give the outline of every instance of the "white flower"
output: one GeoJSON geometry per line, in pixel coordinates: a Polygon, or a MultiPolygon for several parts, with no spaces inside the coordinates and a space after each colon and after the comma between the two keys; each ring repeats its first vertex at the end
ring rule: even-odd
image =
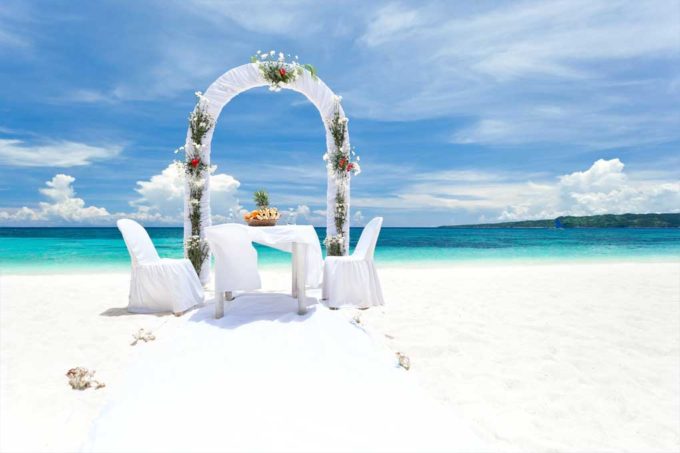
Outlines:
{"type": "Polygon", "coordinates": [[[273,56],[275,55],[275,50],[270,50],[270,55],[273,56]]]}
{"type": "Polygon", "coordinates": [[[346,124],[347,124],[349,120],[348,119],[347,117],[343,117],[340,121],[341,123],[346,124]]]}
{"type": "Polygon", "coordinates": [[[359,162],[360,160],[360,156],[356,156],[356,161],[359,162]]]}
{"type": "Polygon", "coordinates": [[[190,186],[194,188],[198,189],[202,188],[205,184],[205,180],[201,177],[196,178],[190,178],[189,181],[190,186]]]}
{"type": "Polygon", "coordinates": [[[342,100],[342,96],[336,95],[334,95],[334,100],[336,103],[340,103],[342,100]]]}
{"type": "Polygon", "coordinates": [[[194,93],[196,97],[201,98],[203,93],[201,91],[197,91],[194,93]]]}
{"type": "Polygon", "coordinates": [[[281,52],[279,52],[278,57],[279,61],[284,61],[285,59],[285,55],[281,52]]]}
{"type": "Polygon", "coordinates": [[[297,54],[296,56],[295,54],[295,59],[298,60],[299,59],[297,54]]]}
{"type": "MultiPolygon", "coordinates": [[[[361,173],[361,169],[360,165],[356,162],[354,164],[353,171],[354,175],[358,175],[361,173]]],[[[357,157],[357,161],[359,160],[357,157]]]]}
{"type": "Polygon", "coordinates": [[[261,50],[257,50],[256,54],[258,55],[261,54],[261,50]]]}

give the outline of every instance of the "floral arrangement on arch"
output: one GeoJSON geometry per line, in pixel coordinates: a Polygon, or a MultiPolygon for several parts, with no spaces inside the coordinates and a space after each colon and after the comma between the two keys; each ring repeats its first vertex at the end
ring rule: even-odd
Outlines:
{"type": "Polygon", "coordinates": [[[341,116],[339,107],[342,97],[337,95],[335,99],[336,105],[334,115],[329,121],[329,129],[334,141],[335,149],[331,152],[324,154],[323,158],[327,163],[327,168],[330,174],[335,176],[336,180],[344,177],[348,174],[358,175],[361,171],[359,163],[360,158],[356,153],[354,149],[349,149],[344,145],[347,131],[348,118],[341,116]]]}
{"type": "Polygon", "coordinates": [[[174,152],[184,152],[184,160],[176,163],[182,169],[187,179],[189,190],[189,218],[191,225],[191,234],[186,243],[186,255],[191,262],[196,272],[200,276],[201,269],[209,254],[209,248],[207,243],[201,236],[201,207],[205,184],[205,173],[210,171],[209,165],[203,160],[203,138],[214,125],[214,120],[207,111],[208,101],[201,92],[196,92],[197,102],[195,107],[189,117],[190,135],[190,142],[174,152]]]}
{"type": "Polygon", "coordinates": [[[324,154],[323,158],[326,163],[328,173],[335,179],[336,185],[334,220],[337,235],[329,236],[324,240],[328,255],[333,256],[344,255],[348,245],[345,237],[344,228],[348,217],[347,190],[350,175],[357,175],[362,171],[359,164],[360,158],[355,151],[346,144],[348,119],[341,114],[340,103],[342,98],[336,95],[334,114],[326,123],[334,143],[334,149],[324,154]]]}
{"type": "Polygon", "coordinates": [[[256,63],[263,77],[269,84],[270,91],[281,91],[283,84],[289,84],[296,80],[299,75],[303,74],[304,71],[308,71],[315,80],[317,79],[317,73],[315,67],[310,64],[300,64],[297,54],[292,58],[290,54],[285,55],[282,51],[277,54],[273,49],[269,52],[262,52],[258,49],[257,54],[251,57],[251,63],[256,63]],[[292,60],[288,62],[287,58],[292,60]]]}

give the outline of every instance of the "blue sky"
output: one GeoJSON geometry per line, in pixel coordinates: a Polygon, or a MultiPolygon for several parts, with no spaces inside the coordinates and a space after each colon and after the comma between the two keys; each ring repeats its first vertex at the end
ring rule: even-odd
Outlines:
{"type": "MultiPolygon", "coordinates": [[[[317,67],[320,77],[340,96],[349,119],[351,141],[361,156],[363,173],[352,180],[352,212],[355,225],[382,214],[387,226],[433,225],[550,217],[561,214],[678,211],[680,207],[680,4],[676,1],[455,2],[181,1],[3,1],[0,10],[0,225],[110,225],[121,216],[133,216],[147,224],[180,225],[181,182],[169,166],[175,156],[172,151],[183,143],[194,91],[203,90],[222,73],[244,63],[257,49],[291,52],[317,67]]],[[[302,95],[288,91],[273,94],[264,88],[242,93],[224,109],[214,134],[212,160],[218,167],[212,206],[218,222],[230,211],[252,207],[250,195],[256,188],[267,187],[276,206],[296,209],[298,221],[323,225],[325,204],[324,130],[317,111],[302,95]]]]}

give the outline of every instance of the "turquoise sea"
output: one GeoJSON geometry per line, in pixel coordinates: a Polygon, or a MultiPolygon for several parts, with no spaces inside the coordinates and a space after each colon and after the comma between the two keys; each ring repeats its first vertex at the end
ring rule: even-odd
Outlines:
{"type": "MultiPolygon", "coordinates": [[[[447,229],[425,228],[382,228],[375,259],[382,265],[402,264],[407,262],[412,266],[427,266],[440,263],[499,262],[563,262],[573,260],[623,260],[680,261],[680,229],[447,229]]],[[[121,236],[116,228],[0,228],[0,273],[17,273],[122,270],[129,268],[129,257],[121,236]]],[[[148,228],[161,257],[174,258],[182,256],[182,228],[148,228]]],[[[289,255],[266,247],[258,247],[260,262],[264,267],[289,264],[289,255]]],[[[351,228],[352,247],[361,233],[361,228],[351,228]]],[[[317,228],[320,239],[324,237],[324,228],[317,228]]]]}

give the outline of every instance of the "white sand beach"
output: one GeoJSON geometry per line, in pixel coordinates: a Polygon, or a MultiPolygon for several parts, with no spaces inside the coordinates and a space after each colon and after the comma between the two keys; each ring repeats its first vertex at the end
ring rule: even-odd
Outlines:
{"type": "MultiPolygon", "coordinates": [[[[353,370],[341,363],[365,363],[366,369],[383,369],[403,374],[393,412],[402,407],[407,421],[409,408],[430,397],[447,406],[440,409],[461,417],[459,427],[465,423],[495,451],[677,451],[680,447],[680,263],[644,263],[457,265],[415,268],[378,266],[388,306],[360,312],[361,322],[373,339],[356,337],[351,346],[372,350],[356,360],[343,356],[337,344],[327,349],[340,359],[333,372],[353,370]],[[410,356],[412,368],[408,373],[390,366],[390,352],[381,349],[381,343],[410,356]],[[421,399],[418,381],[425,392],[421,399]]],[[[255,323],[226,333],[199,319],[209,319],[210,307],[180,317],[126,314],[129,276],[125,273],[0,276],[0,451],[75,451],[88,441],[95,421],[103,421],[131,403],[122,394],[141,365],[172,356],[172,345],[189,344],[202,335],[214,340],[205,345],[205,353],[190,360],[192,366],[212,364],[207,358],[214,357],[214,371],[224,372],[219,345],[211,344],[252,331],[252,339],[262,334],[255,323]],[[68,387],[65,372],[76,365],[94,369],[107,388],[74,392],[68,387]],[[131,347],[132,334],[140,328],[154,331],[158,340],[131,347]]],[[[178,383],[194,377],[193,404],[204,403],[207,414],[223,413],[226,426],[239,421],[228,405],[212,408],[210,396],[220,375],[210,374],[211,369],[189,369],[177,374],[178,383]]],[[[323,405],[324,397],[337,404],[317,383],[309,394],[294,388],[277,402],[305,400],[332,429],[333,404],[323,405]]],[[[366,335],[349,322],[355,310],[328,311],[318,306],[322,326],[333,325],[336,332],[366,335]]],[[[370,380],[370,394],[351,379],[335,395],[345,395],[355,386],[360,400],[372,405],[366,413],[375,414],[381,390],[370,380]]],[[[291,276],[284,270],[262,271],[265,289],[287,291],[291,276]]],[[[339,447],[351,445],[347,439],[373,425],[376,433],[386,434],[380,420],[369,419],[354,432],[337,433],[339,447]]],[[[316,437],[307,435],[295,446],[257,441],[250,445],[284,449],[314,449],[316,437]]],[[[465,445],[462,431],[450,433],[439,431],[447,447],[465,445]]],[[[266,399],[258,404],[264,422],[282,409],[268,407],[266,399]]],[[[224,436],[224,444],[213,449],[236,449],[247,445],[224,436]]],[[[278,335],[304,324],[280,322],[273,331],[278,335]]],[[[240,348],[243,353],[265,354],[255,341],[240,348]]],[[[243,356],[237,382],[246,387],[243,356]]],[[[172,399],[190,392],[184,386],[176,394],[158,393],[172,399]]],[[[278,385],[294,387],[284,371],[278,385]]],[[[260,388],[264,395],[272,397],[272,389],[260,388]]],[[[172,387],[174,375],[169,375],[166,390],[172,387]]],[[[333,364],[332,358],[319,358],[323,364],[333,364]]],[[[399,423],[397,414],[384,423],[399,423]]],[[[333,332],[317,333],[326,340],[333,332]]],[[[234,397],[234,387],[224,390],[234,397]]],[[[258,378],[251,386],[266,382],[258,378]]]]}

